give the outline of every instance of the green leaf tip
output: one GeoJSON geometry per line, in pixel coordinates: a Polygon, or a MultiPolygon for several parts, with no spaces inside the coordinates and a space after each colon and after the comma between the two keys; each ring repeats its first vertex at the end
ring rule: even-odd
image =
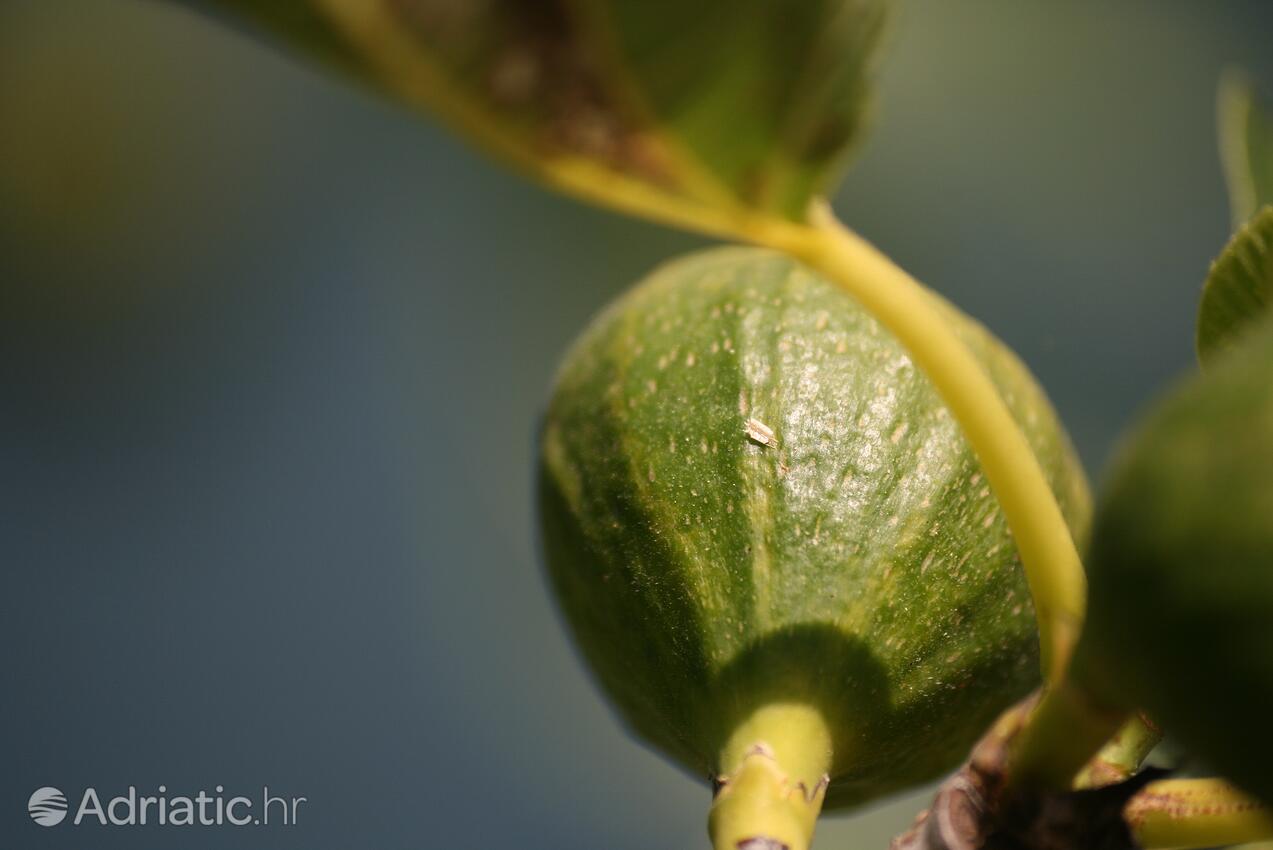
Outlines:
{"type": "Polygon", "coordinates": [[[1252,220],[1236,233],[1213,264],[1203,289],[1197,320],[1196,344],[1199,361],[1208,368],[1241,338],[1253,324],[1266,315],[1273,290],[1273,206],[1265,206],[1252,220]]]}
{"type": "Polygon", "coordinates": [[[1249,220],[1261,206],[1273,204],[1273,114],[1266,103],[1260,99],[1251,80],[1240,71],[1230,69],[1222,75],[1218,96],[1217,112],[1221,160],[1230,197],[1233,225],[1235,229],[1249,220]]]}

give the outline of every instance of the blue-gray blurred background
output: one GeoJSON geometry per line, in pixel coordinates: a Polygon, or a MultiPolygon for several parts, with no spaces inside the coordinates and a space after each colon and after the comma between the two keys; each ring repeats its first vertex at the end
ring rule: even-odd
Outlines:
{"type": "MultiPolygon", "coordinates": [[[[703,848],[708,791],[626,738],[576,661],[540,579],[529,486],[535,425],[557,357],[594,311],[662,259],[703,242],[552,196],[480,157],[437,126],[173,6],[137,0],[0,0],[0,743],[0,845],[5,847],[252,848],[703,848]],[[27,795],[43,784],[114,795],[136,787],[305,795],[299,824],[286,828],[37,827],[26,815],[27,795]]],[[[1095,476],[1123,427],[1158,389],[1192,364],[1192,314],[1201,281],[1229,226],[1214,138],[1214,91],[1221,68],[1233,62],[1273,85],[1273,7],[1268,2],[907,0],[887,51],[876,130],[835,202],[845,219],[1002,336],[1042,378],[1095,476]]],[[[821,826],[821,848],[882,847],[919,806],[915,797],[821,826]]]]}

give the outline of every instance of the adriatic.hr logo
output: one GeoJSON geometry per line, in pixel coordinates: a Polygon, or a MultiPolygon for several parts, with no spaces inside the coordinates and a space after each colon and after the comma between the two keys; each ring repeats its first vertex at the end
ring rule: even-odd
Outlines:
{"type": "Polygon", "coordinates": [[[33,820],[42,826],[53,826],[62,822],[67,815],[67,799],[59,789],[47,786],[37,789],[30,797],[28,803],[28,811],[33,820]]]}
{"type": "MultiPolygon", "coordinates": [[[[78,798],[70,821],[73,826],[88,824],[120,826],[147,825],[170,826],[237,826],[296,825],[302,803],[308,802],[306,797],[287,797],[272,795],[268,786],[255,796],[227,796],[223,785],[217,785],[212,795],[202,788],[193,794],[170,794],[166,785],[158,785],[154,794],[139,794],[136,786],[129,786],[125,794],[103,798],[94,787],[87,787],[78,798]]],[[[62,823],[72,812],[66,795],[57,787],[45,786],[32,793],[28,801],[28,812],[33,821],[43,827],[52,827],[62,823]]]]}

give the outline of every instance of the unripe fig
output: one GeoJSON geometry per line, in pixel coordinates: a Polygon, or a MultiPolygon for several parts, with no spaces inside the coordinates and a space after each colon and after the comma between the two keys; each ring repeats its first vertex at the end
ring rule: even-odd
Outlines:
{"type": "Polygon", "coordinates": [[[1267,316],[1230,349],[1208,361],[1205,374],[1194,376],[1162,401],[1125,445],[1099,503],[1089,559],[1090,597],[1088,621],[1075,658],[1075,676],[1101,703],[1126,709],[1143,708],[1191,753],[1273,805],[1273,592],[1273,326],[1267,316]]]}
{"type": "MultiPolygon", "coordinates": [[[[932,386],[895,339],[845,294],[783,256],[753,249],[719,249],[670,263],[608,308],[573,347],[560,370],[542,434],[541,519],[548,572],[569,626],[603,688],[636,735],[718,788],[711,824],[717,846],[806,847],[819,806],[846,807],[931,779],[956,764],[997,713],[1038,684],[1038,644],[1032,605],[1011,537],[976,459],[932,386]]],[[[1020,361],[980,326],[946,306],[954,326],[996,382],[1042,463],[1073,531],[1083,533],[1089,506],[1084,476],[1052,409],[1020,361]]]]}

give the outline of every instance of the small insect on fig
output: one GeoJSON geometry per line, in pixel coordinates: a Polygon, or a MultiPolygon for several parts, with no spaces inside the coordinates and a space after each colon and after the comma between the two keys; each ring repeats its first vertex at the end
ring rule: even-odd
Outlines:
{"type": "Polygon", "coordinates": [[[755,418],[749,418],[744,425],[743,430],[747,437],[761,445],[773,448],[778,448],[778,440],[771,428],[755,418]]]}
{"type": "MultiPolygon", "coordinates": [[[[716,848],[765,847],[807,848],[819,809],[848,807],[934,778],[955,765],[999,712],[1038,683],[1038,640],[1030,599],[1010,536],[976,459],[926,377],[915,369],[898,342],[846,295],[783,256],[757,250],[724,248],[666,265],[604,312],[574,345],[560,369],[541,436],[540,517],[547,570],[566,619],[590,667],[632,732],[716,788],[709,824],[716,848]]],[[[979,326],[950,307],[950,320],[1000,388],[1038,456],[1076,536],[1084,531],[1089,503],[1082,471],[1047,401],[1017,359],[979,326]]]]}

